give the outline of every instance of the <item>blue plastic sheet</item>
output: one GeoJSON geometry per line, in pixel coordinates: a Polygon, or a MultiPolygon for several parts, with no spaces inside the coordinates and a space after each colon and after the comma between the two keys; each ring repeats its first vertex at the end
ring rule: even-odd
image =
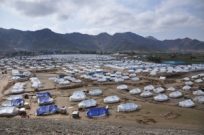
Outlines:
{"type": "Polygon", "coordinates": [[[25,106],[24,105],[24,101],[25,103],[24,99],[13,99],[15,100],[11,100],[11,102],[12,106],[21,107],[25,106]]]}
{"type": "Polygon", "coordinates": [[[40,92],[35,94],[37,95],[35,96],[40,97],[51,97],[51,94],[48,92],[40,92]]]}
{"type": "Polygon", "coordinates": [[[45,106],[41,106],[36,110],[37,116],[45,115],[54,114],[58,112],[58,108],[57,105],[47,105],[45,106]]]}
{"type": "Polygon", "coordinates": [[[38,97],[38,104],[41,105],[52,104],[53,103],[53,99],[47,96],[40,96],[42,97],[38,97]]]}
{"type": "Polygon", "coordinates": [[[40,93],[36,93],[36,95],[38,99],[38,104],[41,105],[45,105],[53,103],[53,99],[51,98],[51,94],[48,92],[38,92],[40,93]]]}
{"type": "Polygon", "coordinates": [[[94,118],[107,116],[109,113],[108,109],[104,107],[99,107],[95,108],[92,108],[88,110],[87,115],[89,118],[94,118]]]}

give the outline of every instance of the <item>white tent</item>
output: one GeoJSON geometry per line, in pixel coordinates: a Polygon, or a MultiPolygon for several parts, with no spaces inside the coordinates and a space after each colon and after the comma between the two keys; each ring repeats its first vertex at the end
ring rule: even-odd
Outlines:
{"type": "Polygon", "coordinates": [[[125,80],[122,78],[114,78],[114,82],[123,82],[125,80]]]}
{"type": "Polygon", "coordinates": [[[161,93],[165,91],[165,89],[161,87],[159,87],[152,90],[156,93],[161,93]]]}
{"type": "Polygon", "coordinates": [[[193,82],[192,81],[189,81],[185,82],[185,85],[189,85],[189,86],[193,85],[193,82]]]}
{"type": "Polygon", "coordinates": [[[98,78],[97,81],[100,82],[106,82],[108,80],[104,77],[100,78],[98,78]]]}
{"type": "Polygon", "coordinates": [[[66,80],[63,78],[57,78],[54,80],[57,84],[62,85],[66,85],[70,84],[70,81],[66,80]]]}
{"type": "Polygon", "coordinates": [[[168,100],[168,96],[164,94],[159,94],[153,98],[155,99],[153,100],[161,102],[163,101],[167,101],[168,100]]]}
{"type": "Polygon", "coordinates": [[[152,76],[156,76],[157,74],[157,72],[155,71],[151,71],[150,74],[152,76]]]}
{"type": "Polygon", "coordinates": [[[12,76],[16,76],[20,75],[20,74],[19,70],[13,70],[11,71],[12,75],[12,76]]]}
{"type": "Polygon", "coordinates": [[[41,87],[41,83],[39,82],[33,82],[32,85],[33,88],[37,88],[36,89],[41,87]]]}
{"type": "Polygon", "coordinates": [[[197,79],[193,82],[200,83],[204,81],[201,79],[197,79]]]}
{"type": "Polygon", "coordinates": [[[182,79],[185,81],[190,81],[190,78],[188,77],[186,77],[182,79]]]}
{"type": "Polygon", "coordinates": [[[140,109],[139,105],[138,105],[134,103],[126,103],[118,105],[117,110],[119,112],[128,112],[135,111],[139,109],[140,109]]]}
{"type": "Polygon", "coordinates": [[[6,100],[2,102],[1,105],[2,106],[7,107],[11,107],[12,105],[13,107],[12,102],[11,100],[6,100]]]}
{"type": "Polygon", "coordinates": [[[204,92],[201,90],[195,90],[197,91],[193,91],[193,95],[200,96],[204,96],[204,92]]]}
{"type": "Polygon", "coordinates": [[[30,80],[32,84],[32,87],[36,89],[42,87],[42,85],[40,81],[37,77],[31,77],[30,80]]]}
{"type": "Polygon", "coordinates": [[[66,80],[65,80],[58,82],[60,86],[61,85],[66,85],[70,84],[70,81],[66,80]]]}
{"type": "Polygon", "coordinates": [[[179,102],[179,106],[182,107],[189,108],[195,106],[195,103],[190,99],[189,99],[179,102]]]}
{"type": "Polygon", "coordinates": [[[177,90],[173,87],[170,87],[166,90],[170,91],[174,91],[177,90]]]}
{"type": "Polygon", "coordinates": [[[118,96],[114,95],[113,96],[109,96],[104,98],[104,103],[116,103],[120,101],[120,98],[118,96]]]}
{"type": "Polygon", "coordinates": [[[21,78],[18,76],[12,76],[12,80],[17,80],[21,78]]]}
{"type": "Polygon", "coordinates": [[[123,76],[121,77],[125,80],[128,80],[129,78],[129,76],[123,76]]]}
{"type": "Polygon", "coordinates": [[[126,85],[121,85],[117,86],[117,89],[120,90],[127,90],[128,88],[128,86],[126,85]]]}
{"type": "Polygon", "coordinates": [[[200,77],[204,77],[204,73],[200,73],[199,75],[200,77]]]}
{"type": "Polygon", "coordinates": [[[26,77],[31,76],[32,73],[30,71],[26,71],[22,73],[24,74],[22,75],[28,76],[26,77]]]}
{"type": "Polygon", "coordinates": [[[23,93],[25,90],[24,88],[25,84],[26,83],[17,83],[12,87],[11,92],[13,94],[23,93]]]}
{"type": "Polygon", "coordinates": [[[0,107],[0,116],[13,116],[17,115],[19,111],[18,108],[14,107],[0,107]]]}
{"type": "Polygon", "coordinates": [[[204,102],[204,96],[196,96],[193,100],[198,103],[203,104],[204,102]]]}
{"type": "Polygon", "coordinates": [[[134,77],[130,79],[133,81],[137,81],[141,80],[137,77],[134,77]]]}
{"type": "Polygon", "coordinates": [[[141,89],[139,88],[135,88],[131,90],[128,92],[132,95],[140,94],[141,93],[141,89]]]}
{"type": "Polygon", "coordinates": [[[25,84],[26,83],[16,83],[13,87],[13,89],[24,88],[25,84]]]}
{"type": "Polygon", "coordinates": [[[144,91],[139,95],[142,97],[149,97],[153,96],[153,93],[149,91],[144,91]]]}
{"type": "Polygon", "coordinates": [[[182,89],[186,91],[190,90],[191,88],[191,86],[185,85],[182,89]]]}
{"type": "Polygon", "coordinates": [[[154,88],[154,86],[152,85],[148,85],[144,87],[144,90],[148,91],[152,91],[154,88]]]}
{"type": "Polygon", "coordinates": [[[1,104],[1,106],[8,107],[12,107],[13,106],[18,107],[22,107],[24,104],[24,102],[22,102],[18,104],[14,104],[12,100],[4,100],[1,104]]]}
{"type": "Polygon", "coordinates": [[[5,99],[9,100],[22,99],[23,99],[23,95],[10,95],[10,96],[5,99]]]}
{"type": "Polygon", "coordinates": [[[72,82],[75,83],[80,83],[83,82],[79,79],[73,79],[72,82]]]}
{"type": "Polygon", "coordinates": [[[166,80],[166,77],[162,76],[161,75],[159,79],[162,80],[166,80]]]}
{"type": "Polygon", "coordinates": [[[11,89],[11,93],[13,94],[17,94],[22,93],[25,91],[23,88],[20,88],[16,89],[11,89]]]}
{"type": "Polygon", "coordinates": [[[97,105],[97,104],[96,100],[92,99],[87,99],[89,100],[84,100],[79,103],[78,106],[80,108],[84,108],[93,107],[97,105]]]}
{"type": "Polygon", "coordinates": [[[69,100],[71,101],[75,101],[73,102],[77,101],[81,101],[87,98],[86,97],[86,96],[84,92],[82,91],[76,91],[74,92],[73,92],[72,96],[70,96],[69,100]]]}
{"type": "Polygon", "coordinates": [[[198,79],[199,77],[199,75],[195,75],[190,78],[194,79],[198,79]]]}
{"type": "Polygon", "coordinates": [[[134,77],[138,76],[134,73],[130,74],[129,73],[129,77],[134,77]]]}
{"type": "Polygon", "coordinates": [[[93,89],[95,90],[90,90],[88,94],[92,96],[98,96],[102,94],[102,90],[100,89],[93,89]]]}
{"type": "Polygon", "coordinates": [[[169,97],[174,98],[178,98],[182,96],[183,94],[179,91],[176,91],[169,93],[169,97]]]}

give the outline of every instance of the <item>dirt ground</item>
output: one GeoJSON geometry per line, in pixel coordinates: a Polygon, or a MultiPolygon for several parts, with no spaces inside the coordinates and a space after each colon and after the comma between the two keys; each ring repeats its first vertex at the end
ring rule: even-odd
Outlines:
{"type": "Polygon", "coordinates": [[[9,79],[9,75],[5,75],[4,73],[4,75],[0,74],[0,101],[1,101],[4,95],[3,95],[5,87],[6,86],[7,86],[9,79]]]}
{"type": "Polygon", "coordinates": [[[15,118],[11,119],[6,118],[2,118],[0,121],[0,131],[2,135],[10,134],[11,135],[65,135],[203,135],[203,131],[185,129],[173,128],[166,128],[151,126],[137,125],[122,123],[107,122],[101,121],[92,120],[88,121],[80,120],[74,120],[68,121],[65,119],[44,119],[40,118],[32,119],[17,119],[15,118]]]}
{"type": "MultiPolygon", "coordinates": [[[[50,80],[48,80],[49,77],[53,77],[57,75],[52,73],[36,73],[37,76],[44,86],[40,90],[45,90],[50,92],[54,99],[56,105],[60,106],[66,106],[68,110],[69,114],[65,115],[58,114],[40,117],[35,115],[35,112],[38,106],[36,99],[32,99],[32,95],[35,95],[35,90],[31,86],[30,80],[26,82],[26,93],[30,95],[30,99],[25,100],[30,103],[31,109],[27,111],[30,119],[23,119],[18,116],[11,118],[0,118],[0,132],[6,134],[14,134],[16,131],[16,134],[24,133],[33,134],[37,133],[38,134],[146,134],[158,135],[161,134],[181,134],[185,135],[192,134],[204,134],[204,104],[198,104],[193,108],[181,108],[177,106],[177,103],[185,99],[185,97],[177,99],[171,99],[166,102],[160,103],[153,101],[152,97],[150,98],[142,98],[137,95],[131,95],[127,92],[118,90],[116,89],[117,85],[101,85],[103,84],[93,85],[92,83],[88,83],[87,85],[80,88],[70,89],[57,89],[54,83],[50,80]],[[107,106],[103,102],[103,98],[107,96],[114,95],[118,95],[121,99],[120,103],[113,104],[109,104],[110,112],[110,116],[105,118],[97,119],[90,119],[86,117],[86,111],[80,111],[80,120],[74,120],[70,114],[73,110],[77,110],[78,102],[69,102],[69,96],[75,91],[81,89],[89,90],[94,88],[99,88],[103,90],[103,95],[99,96],[87,96],[90,98],[97,100],[98,106],[107,106]],[[117,105],[125,102],[133,102],[142,106],[140,110],[135,112],[125,113],[117,112],[117,105]],[[16,130],[20,130],[17,133],[16,130]]],[[[1,97],[3,97],[4,92],[2,91],[4,86],[8,81],[8,76],[4,76],[1,80],[0,91],[1,89],[1,97]]],[[[175,80],[173,83],[169,84],[164,83],[163,87],[174,86],[181,87],[178,83],[179,81],[175,80]]],[[[128,85],[130,89],[137,87],[142,88],[145,86],[143,85],[138,85],[138,86],[133,83],[135,85],[128,85]]],[[[193,96],[190,93],[189,96],[193,96]]],[[[198,86],[194,86],[195,88],[198,86]]]]}

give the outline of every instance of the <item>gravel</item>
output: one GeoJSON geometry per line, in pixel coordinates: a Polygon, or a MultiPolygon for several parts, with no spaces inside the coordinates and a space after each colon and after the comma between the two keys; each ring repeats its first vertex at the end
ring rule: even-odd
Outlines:
{"type": "Polygon", "coordinates": [[[40,118],[32,119],[25,119],[5,118],[0,118],[0,134],[5,135],[59,135],[128,135],[161,135],[193,135],[203,135],[203,132],[199,131],[194,131],[178,129],[166,129],[150,128],[143,126],[144,127],[140,126],[139,127],[135,125],[130,126],[113,123],[101,122],[93,120],[93,121],[75,120],[67,121],[63,120],[45,119],[40,118]]]}

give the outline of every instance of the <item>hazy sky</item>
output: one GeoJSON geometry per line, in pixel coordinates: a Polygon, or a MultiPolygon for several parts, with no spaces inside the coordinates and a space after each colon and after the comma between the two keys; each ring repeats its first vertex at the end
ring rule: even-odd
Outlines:
{"type": "Polygon", "coordinates": [[[110,34],[118,32],[125,32],[130,31],[145,36],[152,35],[159,39],[169,39],[189,37],[198,39],[204,41],[204,0],[0,0],[0,27],[5,28],[13,28],[23,30],[36,30],[44,28],[49,28],[56,32],[62,33],[78,32],[92,34],[97,34],[101,32],[106,32],[110,34]]]}

